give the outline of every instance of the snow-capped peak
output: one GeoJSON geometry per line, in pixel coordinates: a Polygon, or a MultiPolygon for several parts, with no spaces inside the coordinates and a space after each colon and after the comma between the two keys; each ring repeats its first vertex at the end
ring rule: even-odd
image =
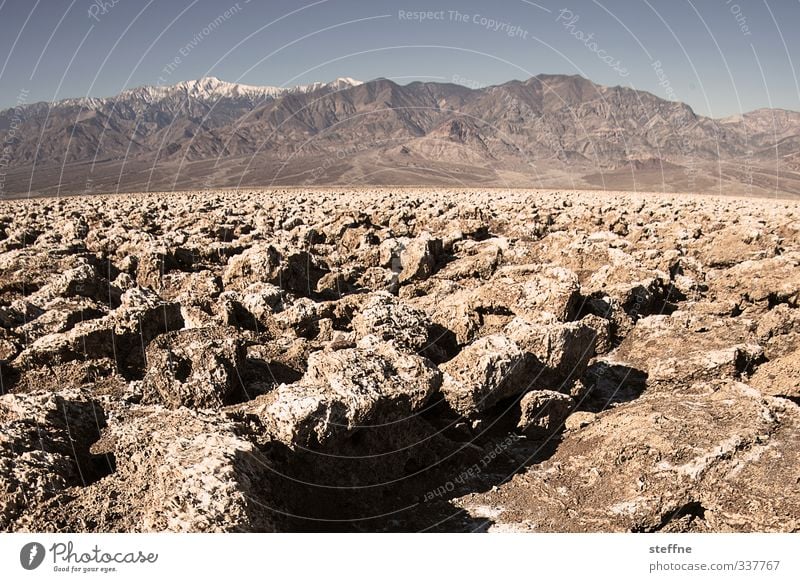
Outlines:
{"type": "Polygon", "coordinates": [[[195,80],[186,81],[170,86],[146,86],[124,91],[120,96],[142,98],[148,100],[156,100],[166,98],[174,95],[203,100],[211,100],[223,98],[230,98],[247,97],[255,99],[274,98],[293,93],[306,93],[325,88],[339,90],[359,85],[361,82],[351,78],[339,78],[329,83],[315,83],[290,87],[258,86],[223,81],[214,76],[210,76],[195,80]]]}
{"type": "Polygon", "coordinates": [[[329,86],[338,89],[343,89],[349,87],[353,87],[358,86],[364,83],[360,81],[349,77],[340,77],[327,84],[329,86]]]}
{"type": "Polygon", "coordinates": [[[309,93],[326,88],[337,91],[360,85],[363,82],[347,77],[341,77],[329,82],[319,82],[288,87],[266,86],[259,86],[227,82],[213,76],[209,76],[198,79],[185,81],[172,85],[154,85],[137,87],[123,91],[117,97],[105,99],[99,98],[89,98],[69,99],[58,101],[55,105],[66,106],[81,106],[87,108],[99,106],[104,103],[125,100],[132,100],[142,103],[152,103],[173,97],[202,101],[214,101],[226,98],[249,98],[255,101],[267,99],[275,99],[288,94],[299,93],[309,93]]]}

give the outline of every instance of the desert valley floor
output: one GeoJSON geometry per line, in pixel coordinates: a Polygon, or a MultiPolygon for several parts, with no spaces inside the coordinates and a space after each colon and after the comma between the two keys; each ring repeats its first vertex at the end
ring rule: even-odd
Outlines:
{"type": "Polygon", "coordinates": [[[797,201],[609,192],[397,189],[385,188],[194,192],[36,199],[0,202],[0,531],[714,531],[796,531],[800,530],[800,209],[797,201]]]}

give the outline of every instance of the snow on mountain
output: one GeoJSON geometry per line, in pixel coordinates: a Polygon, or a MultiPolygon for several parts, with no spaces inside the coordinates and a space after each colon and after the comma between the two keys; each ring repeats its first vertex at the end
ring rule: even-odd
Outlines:
{"type": "Polygon", "coordinates": [[[109,98],[82,98],[61,100],[53,104],[57,106],[80,106],[86,108],[95,108],[108,102],[133,100],[139,103],[152,103],[167,99],[176,98],[211,102],[224,99],[248,98],[255,101],[278,98],[287,94],[300,93],[309,93],[326,88],[337,91],[360,85],[363,82],[347,77],[341,77],[327,83],[323,82],[288,87],[266,86],[257,86],[223,81],[215,77],[211,76],[195,80],[184,81],[171,86],[143,86],[125,90],[115,97],[109,98]]]}

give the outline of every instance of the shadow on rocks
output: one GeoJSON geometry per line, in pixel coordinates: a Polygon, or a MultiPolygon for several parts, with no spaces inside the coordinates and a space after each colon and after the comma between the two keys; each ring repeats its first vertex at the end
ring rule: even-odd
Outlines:
{"type": "Polygon", "coordinates": [[[639,397],[645,389],[648,376],[646,372],[632,367],[600,361],[589,366],[580,380],[587,389],[587,396],[579,402],[577,410],[596,413],[600,412],[612,406],[633,400],[639,397]]]}
{"type": "Polygon", "coordinates": [[[478,421],[469,422],[450,410],[443,400],[434,402],[419,416],[405,419],[388,427],[366,427],[359,429],[345,440],[319,450],[297,450],[275,442],[266,443],[265,450],[273,468],[270,487],[275,505],[282,508],[282,530],[305,532],[486,532],[492,523],[491,518],[471,516],[453,502],[455,498],[488,491],[554,455],[564,429],[563,422],[543,438],[529,439],[514,432],[519,416],[519,398],[511,398],[497,404],[478,421]]]}

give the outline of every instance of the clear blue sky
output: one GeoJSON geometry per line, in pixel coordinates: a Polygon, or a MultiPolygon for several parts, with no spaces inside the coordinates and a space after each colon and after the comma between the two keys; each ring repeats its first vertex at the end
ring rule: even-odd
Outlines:
{"type": "Polygon", "coordinates": [[[223,1],[193,0],[0,0],[0,109],[21,101],[29,102],[79,96],[111,96],[126,88],[148,84],[171,84],[208,75],[251,84],[290,85],[345,76],[367,80],[384,76],[403,83],[413,80],[459,81],[463,84],[494,84],[544,73],[580,74],[600,84],[630,86],[689,103],[698,113],[719,117],[768,106],[800,110],[800,0],[536,0],[451,1],[255,0],[223,1]],[[431,20],[417,21],[407,14],[423,10],[437,12],[431,20]]]}

